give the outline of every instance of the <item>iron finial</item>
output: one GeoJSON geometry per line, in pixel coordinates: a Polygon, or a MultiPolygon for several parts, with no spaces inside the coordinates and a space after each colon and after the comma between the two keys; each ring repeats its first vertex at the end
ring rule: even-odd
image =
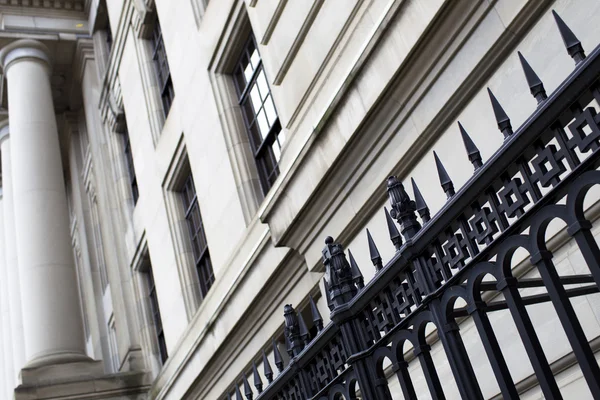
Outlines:
{"type": "Polygon", "coordinates": [[[449,200],[455,193],[453,184],[448,174],[440,160],[435,151],[433,153],[438,174],[439,179],[441,186],[446,194],[449,200]]]}
{"type": "Polygon", "coordinates": [[[236,400],[243,400],[243,398],[240,390],[238,385],[236,384],[235,386],[236,400]]]}
{"type": "Polygon", "coordinates": [[[280,352],[274,338],[273,337],[272,341],[274,356],[274,361],[277,368],[280,373],[283,371],[283,360],[280,352]]]}
{"type": "Polygon", "coordinates": [[[531,93],[537,101],[537,104],[540,105],[547,97],[543,83],[527,61],[524,57],[520,51],[518,51],[518,55],[531,93]]]}
{"type": "Polygon", "coordinates": [[[311,309],[311,313],[313,320],[314,325],[317,327],[317,332],[321,332],[323,328],[323,320],[321,315],[316,305],[312,296],[309,296],[309,301],[311,309]]]}
{"type": "Polygon", "coordinates": [[[389,234],[391,240],[397,251],[399,251],[402,245],[402,238],[394,221],[386,207],[384,207],[385,216],[389,234]]]}
{"type": "Polygon", "coordinates": [[[264,349],[262,353],[263,359],[263,368],[265,377],[266,377],[269,384],[273,381],[273,372],[267,357],[264,351],[264,349]]]}
{"type": "Polygon", "coordinates": [[[415,199],[416,209],[424,224],[428,223],[430,220],[430,212],[428,207],[415,181],[412,177],[411,182],[415,199]]]}
{"type": "Polygon", "coordinates": [[[263,384],[261,379],[255,362],[253,360],[253,378],[254,382],[253,383],[259,394],[262,393],[263,389],[263,384]]]}
{"type": "Polygon", "coordinates": [[[301,334],[301,330],[300,325],[296,311],[291,304],[286,304],[284,307],[284,312],[285,326],[284,330],[285,336],[288,342],[288,352],[291,357],[297,356],[301,352],[304,347],[304,340],[301,334]]]}
{"type": "Polygon", "coordinates": [[[562,19],[556,12],[557,11],[551,10],[568,53],[573,59],[577,65],[586,58],[585,53],[581,43],[571,30],[562,19]]]}
{"type": "Polygon", "coordinates": [[[299,325],[299,333],[303,343],[304,348],[308,344],[310,340],[309,333],[307,326],[303,318],[302,313],[298,311],[297,314],[298,321],[299,325]]]}
{"type": "Polygon", "coordinates": [[[253,393],[251,388],[248,382],[247,378],[245,374],[242,375],[243,379],[244,393],[247,400],[252,400],[253,398],[253,393]]]}
{"type": "Polygon", "coordinates": [[[415,212],[416,208],[415,202],[411,200],[400,181],[394,176],[390,176],[387,180],[387,190],[390,201],[391,207],[390,215],[399,222],[402,228],[401,232],[405,239],[408,240],[415,236],[421,227],[420,223],[417,221],[415,212]]]}
{"type": "Polygon", "coordinates": [[[369,229],[366,229],[369,249],[370,255],[372,262],[376,269],[376,272],[378,272],[383,268],[381,256],[371,235],[369,229]]]}
{"type": "Polygon", "coordinates": [[[362,274],[349,248],[348,250],[348,254],[350,267],[351,267],[353,283],[359,288],[357,289],[362,289],[364,286],[364,279],[362,274]]]}
{"type": "Polygon", "coordinates": [[[462,139],[469,159],[473,166],[475,170],[479,169],[483,164],[481,155],[479,150],[474,143],[460,122],[458,124],[462,139]]]}
{"type": "Polygon", "coordinates": [[[357,291],[353,278],[351,267],[346,258],[341,244],[334,242],[331,237],[327,237],[324,248],[322,251],[322,261],[326,268],[325,279],[328,285],[331,301],[334,308],[346,303],[356,295],[357,291]]]}
{"type": "Polygon", "coordinates": [[[492,92],[488,87],[487,89],[488,93],[491,101],[495,117],[499,129],[502,133],[505,139],[514,133],[513,132],[512,127],[509,118],[500,104],[492,92]]]}

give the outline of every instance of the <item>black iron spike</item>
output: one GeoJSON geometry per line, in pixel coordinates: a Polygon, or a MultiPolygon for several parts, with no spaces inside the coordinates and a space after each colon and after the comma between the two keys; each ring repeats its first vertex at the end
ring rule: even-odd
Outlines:
{"type": "Polygon", "coordinates": [[[310,343],[310,338],[308,329],[306,324],[300,311],[299,312],[298,310],[297,315],[299,326],[299,332],[303,342],[304,342],[304,346],[308,345],[309,341],[310,343]]]}
{"type": "Polygon", "coordinates": [[[433,152],[440,183],[443,189],[446,194],[449,200],[455,193],[453,184],[448,174],[440,160],[435,151],[433,152]]]}
{"type": "Polygon", "coordinates": [[[568,53],[573,59],[577,65],[586,58],[584,50],[581,43],[572,31],[562,19],[556,12],[557,11],[551,10],[568,53]]]}
{"type": "Polygon", "coordinates": [[[348,257],[352,275],[352,279],[358,288],[358,289],[362,289],[364,286],[364,279],[362,274],[349,248],[348,250],[348,257]]]}
{"type": "Polygon", "coordinates": [[[386,207],[384,207],[387,225],[390,238],[396,249],[396,251],[399,251],[402,245],[402,238],[396,224],[390,214],[386,207]]]}
{"type": "Polygon", "coordinates": [[[544,102],[545,99],[547,99],[547,95],[542,81],[541,80],[524,57],[520,51],[518,51],[518,55],[531,93],[537,101],[538,106],[539,105],[544,102]]]}
{"type": "Polygon", "coordinates": [[[428,223],[431,218],[429,209],[415,181],[412,177],[411,179],[412,186],[415,199],[416,209],[424,224],[428,223]]]}
{"type": "Polygon", "coordinates": [[[242,376],[243,378],[244,393],[247,400],[253,400],[253,393],[249,383],[245,374],[242,376]]]}
{"type": "Polygon", "coordinates": [[[502,133],[505,139],[514,133],[513,132],[512,127],[509,118],[500,104],[492,92],[488,87],[487,89],[488,93],[491,101],[495,117],[499,129],[502,133]]]}
{"type": "Polygon", "coordinates": [[[264,374],[269,384],[273,381],[273,372],[267,357],[264,351],[264,349],[262,353],[263,359],[263,364],[264,374]]]}
{"type": "Polygon", "coordinates": [[[276,344],[275,339],[272,339],[273,350],[274,354],[274,361],[277,368],[280,373],[283,371],[283,360],[280,352],[277,345],[276,344]]]}
{"type": "Polygon", "coordinates": [[[323,320],[321,315],[311,295],[309,295],[309,301],[311,309],[311,313],[313,320],[313,322],[316,327],[318,332],[321,332],[323,328],[323,320]]]}
{"type": "Polygon", "coordinates": [[[258,372],[258,370],[256,366],[256,364],[253,360],[253,378],[254,382],[253,383],[259,394],[262,393],[263,389],[263,383],[258,372]]]}
{"type": "Polygon", "coordinates": [[[483,164],[481,155],[479,150],[470,137],[460,122],[458,124],[462,139],[469,159],[473,166],[476,172],[483,164]]]}
{"type": "Polygon", "coordinates": [[[236,400],[243,400],[243,398],[240,390],[238,385],[236,384],[235,386],[236,400]]]}
{"type": "Polygon", "coordinates": [[[366,231],[367,232],[367,236],[370,255],[372,262],[376,269],[376,272],[378,272],[383,268],[381,255],[380,254],[369,230],[368,228],[366,231]]]}

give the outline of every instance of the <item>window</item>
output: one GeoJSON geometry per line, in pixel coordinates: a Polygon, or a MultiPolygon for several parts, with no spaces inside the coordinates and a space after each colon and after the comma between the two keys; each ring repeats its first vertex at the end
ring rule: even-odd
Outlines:
{"type": "Polygon", "coordinates": [[[150,310],[155,328],[160,359],[163,364],[167,360],[168,356],[162,321],[158,301],[155,283],[151,264],[148,262],[146,273],[147,277],[148,290],[148,294],[150,302],[150,310]]]}
{"type": "Polygon", "coordinates": [[[122,133],[123,137],[124,145],[124,152],[126,165],[129,177],[129,181],[132,193],[134,205],[136,204],[139,197],[139,193],[136,175],[134,166],[131,146],[128,133],[127,127],[126,126],[124,132],[122,133]]]}
{"type": "Polygon", "coordinates": [[[108,325],[109,346],[110,350],[111,364],[111,370],[115,373],[119,371],[120,362],[119,358],[117,342],[117,337],[115,324],[114,320],[114,316],[111,316],[108,325]]]}
{"type": "Polygon", "coordinates": [[[209,253],[200,210],[198,204],[194,182],[191,173],[186,179],[181,192],[185,214],[185,219],[187,220],[190,231],[190,235],[195,264],[200,286],[200,294],[203,299],[214,281],[214,275],[209,253]]]}
{"type": "Polygon", "coordinates": [[[268,192],[279,174],[278,164],[281,153],[281,148],[285,140],[270,90],[258,51],[254,36],[252,34],[242,52],[233,74],[238,96],[238,101],[242,111],[250,142],[260,177],[262,189],[264,194],[268,192]]]}
{"type": "Polygon", "coordinates": [[[159,88],[160,88],[165,118],[167,116],[171,107],[174,97],[174,90],[164,44],[162,33],[158,19],[157,19],[154,27],[152,36],[153,52],[153,58],[157,75],[159,88]]]}
{"type": "Polygon", "coordinates": [[[110,24],[107,24],[106,35],[106,43],[109,56],[110,55],[113,43],[113,39],[112,32],[110,26],[110,24]]]}

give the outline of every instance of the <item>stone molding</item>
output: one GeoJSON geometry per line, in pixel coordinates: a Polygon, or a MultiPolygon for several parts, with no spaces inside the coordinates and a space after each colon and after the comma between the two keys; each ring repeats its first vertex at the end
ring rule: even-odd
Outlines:
{"type": "Polygon", "coordinates": [[[9,120],[5,119],[0,122],[0,145],[6,140],[10,138],[9,124],[9,120]]]}
{"type": "Polygon", "coordinates": [[[143,39],[148,39],[152,32],[154,21],[156,16],[156,12],[154,0],[131,0],[137,12],[133,13],[131,24],[137,37],[143,39]]]}
{"type": "Polygon", "coordinates": [[[79,38],[76,43],[75,53],[73,61],[73,76],[78,82],[82,81],[85,71],[86,63],[91,60],[95,59],[94,47],[92,39],[79,38]]]}
{"type": "MultiPolygon", "coordinates": [[[[57,10],[57,9],[62,10],[85,11],[86,5],[82,0],[9,0],[0,0],[0,6],[6,5],[16,7],[37,8],[57,10]]],[[[89,3],[91,1],[86,0],[85,3],[89,3]]],[[[89,8],[89,5],[86,6],[89,8]]]]}
{"type": "Polygon", "coordinates": [[[28,39],[22,39],[10,43],[0,50],[0,64],[5,74],[13,63],[23,59],[33,59],[45,62],[48,69],[48,74],[51,74],[52,66],[52,61],[49,50],[44,44],[36,40],[28,39]]]}
{"type": "Polygon", "coordinates": [[[118,78],[118,73],[123,53],[126,38],[130,25],[135,29],[135,20],[138,10],[135,5],[139,0],[124,1],[124,3],[112,50],[108,58],[99,105],[100,113],[103,123],[107,125],[112,132],[123,132],[125,128],[125,122],[120,84],[118,78]]]}

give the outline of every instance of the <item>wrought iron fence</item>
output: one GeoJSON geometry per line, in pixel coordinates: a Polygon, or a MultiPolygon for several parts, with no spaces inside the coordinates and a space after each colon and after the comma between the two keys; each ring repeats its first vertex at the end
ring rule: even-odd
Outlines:
{"type": "Polygon", "coordinates": [[[554,399],[562,398],[554,375],[525,306],[545,302],[552,303],[593,398],[600,398],[600,370],[570,298],[598,292],[600,281],[600,250],[591,232],[592,225],[584,213],[584,200],[589,189],[600,182],[600,117],[593,106],[600,102],[600,45],[587,58],[580,42],[557,14],[553,13],[568,52],[575,62],[576,68],[551,95],[547,96],[542,82],[519,52],[519,56],[531,93],[538,104],[537,108],[515,133],[510,120],[491,91],[489,95],[499,129],[505,138],[503,144],[485,164],[477,147],[460,123],[458,127],[475,174],[458,192],[438,156],[433,154],[441,186],[447,197],[445,206],[432,218],[415,181],[411,179],[415,199],[411,199],[398,179],[393,176],[387,179],[387,190],[391,206],[385,213],[390,239],[397,251],[385,266],[371,234],[367,231],[368,246],[376,275],[366,286],[356,261],[349,251],[347,258],[341,245],[328,236],[323,253],[325,291],[332,321],[325,327],[311,297],[310,310],[318,332],[312,339],[303,317],[290,305],[284,306],[285,336],[290,362],[285,366],[278,348],[273,342],[274,359],[279,373],[276,378],[264,352],[262,362],[267,383],[263,383],[255,365],[253,369],[253,390],[244,374],[224,398],[248,399],[392,399],[383,363],[387,359],[399,382],[404,399],[418,398],[403,350],[408,342],[423,371],[430,397],[444,400],[445,394],[426,337],[426,326],[433,323],[462,399],[482,399],[483,395],[460,334],[457,319],[471,317],[504,399],[519,399],[519,394],[489,317],[490,312],[509,310],[544,397],[554,399]],[[546,241],[548,225],[555,219],[564,221],[567,233],[577,245],[589,270],[589,274],[559,275],[546,241]],[[518,248],[528,252],[531,264],[539,271],[539,278],[514,275],[512,260],[518,248]],[[518,289],[543,287],[544,293],[525,296],[518,289]],[[494,291],[498,296],[485,296],[494,291]]]}

